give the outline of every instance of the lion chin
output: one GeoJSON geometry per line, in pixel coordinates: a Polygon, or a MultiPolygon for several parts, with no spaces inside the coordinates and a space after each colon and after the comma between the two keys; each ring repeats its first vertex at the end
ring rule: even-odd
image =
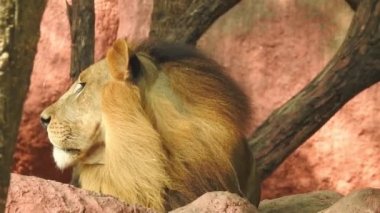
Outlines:
{"type": "MultiPolygon", "coordinates": [[[[192,47],[184,45],[148,41],[132,49],[124,39],[118,39],[110,48],[105,59],[98,62],[83,71],[67,92],[41,113],[41,121],[47,129],[49,138],[53,145],[53,156],[58,168],[74,167],[74,178],[82,188],[100,193],[114,196],[127,203],[142,205],[163,212],[185,205],[205,193],[211,191],[228,191],[245,196],[247,181],[253,159],[244,140],[244,133],[247,129],[250,116],[248,99],[217,63],[202,54],[192,47]]],[[[257,204],[260,192],[257,188],[257,199],[252,201],[257,204]]]]}
{"type": "Polygon", "coordinates": [[[76,159],[74,154],[71,153],[63,150],[59,148],[53,147],[53,157],[56,164],[59,169],[63,170],[73,165],[76,159]]]}

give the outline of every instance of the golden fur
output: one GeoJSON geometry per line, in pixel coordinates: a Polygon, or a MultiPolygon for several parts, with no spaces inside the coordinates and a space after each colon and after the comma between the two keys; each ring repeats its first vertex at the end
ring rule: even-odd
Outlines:
{"type": "Polygon", "coordinates": [[[116,40],[105,59],[93,65],[81,73],[80,77],[74,84],[57,102],[45,109],[41,116],[44,121],[49,123],[47,127],[50,140],[54,147],[53,155],[58,166],[62,168],[73,166],[82,188],[115,196],[128,203],[139,204],[161,211],[170,210],[190,202],[207,191],[226,190],[236,193],[244,194],[251,161],[249,152],[243,140],[243,135],[249,116],[249,107],[246,97],[230,79],[221,72],[219,66],[190,47],[163,43],[147,42],[131,50],[124,39],[116,40]]]}

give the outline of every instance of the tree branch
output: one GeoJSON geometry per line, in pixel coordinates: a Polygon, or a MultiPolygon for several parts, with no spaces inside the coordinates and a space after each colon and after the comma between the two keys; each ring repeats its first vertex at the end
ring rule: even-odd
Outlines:
{"type": "Polygon", "coordinates": [[[13,154],[20,121],[23,103],[29,84],[35,54],[39,37],[39,28],[46,1],[42,0],[31,1],[9,0],[0,0],[0,94],[0,212],[4,211],[8,188],[13,154]]]}
{"type": "Polygon", "coordinates": [[[95,23],[94,0],[73,0],[71,7],[66,1],[67,7],[67,12],[69,20],[70,26],[72,43],[70,76],[74,79],[78,77],[81,71],[89,66],[94,63],[94,57],[95,35],[95,23]]]}
{"type": "Polygon", "coordinates": [[[348,3],[352,10],[356,11],[361,0],[346,0],[347,4],[348,3]]]}
{"type": "Polygon", "coordinates": [[[343,105],[360,92],[374,84],[380,80],[380,30],[379,26],[380,20],[380,0],[363,0],[360,5],[354,18],[345,40],[335,56],[319,75],[301,91],[284,105],[272,113],[269,117],[255,132],[249,142],[250,148],[258,162],[258,168],[259,176],[262,180],[274,171],[283,161],[287,157],[297,148],[310,137],[338,111],[343,105]]]}
{"type": "Polygon", "coordinates": [[[239,2],[239,0],[184,0],[180,1],[164,0],[155,0],[152,16],[152,21],[150,35],[151,38],[156,38],[163,39],[167,41],[171,41],[195,44],[199,38],[211,25],[215,20],[239,2]]]}

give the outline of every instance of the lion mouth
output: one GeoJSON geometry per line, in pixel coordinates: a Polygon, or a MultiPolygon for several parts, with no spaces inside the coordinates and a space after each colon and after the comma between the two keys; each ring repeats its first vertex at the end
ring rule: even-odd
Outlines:
{"type": "Polygon", "coordinates": [[[63,148],[54,146],[55,148],[61,150],[70,154],[78,154],[82,151],[80,149],[70,148],[63,148]]]}
{"type": "Polygon", "coordinates": [[[80,153],[80,150],[78,149],[66,148],[68,149],[63,149],[63,151],[75,154],[78,153],[80,153]]]}

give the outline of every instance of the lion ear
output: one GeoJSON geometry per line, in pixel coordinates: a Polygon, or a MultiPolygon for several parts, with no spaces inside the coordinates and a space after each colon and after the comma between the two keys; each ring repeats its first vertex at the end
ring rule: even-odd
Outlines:
{"type": "Polygon", "coordinates": [[[108,65],[110,74],[114,79],[124,81],[131,79],[133,77],[128,68],[129,68],[129,50],[128,45],[125,39],[117,39],[113,44],[111,48],[108,50],[106,58],[108,65]]]}

